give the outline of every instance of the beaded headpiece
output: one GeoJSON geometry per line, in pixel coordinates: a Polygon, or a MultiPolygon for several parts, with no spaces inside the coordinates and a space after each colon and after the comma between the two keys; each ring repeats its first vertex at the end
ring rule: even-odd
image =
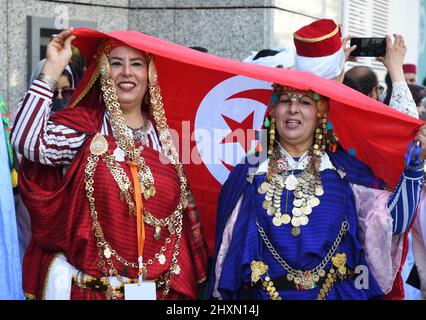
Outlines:
{"type": "Polygon", "coordinates": [[[291,100],[293,101],[307,95],[311,97],[316,104],[318,113],[317,112],[317,117],[319,120],[318,126],[315,131],[315,141],[313,146],[314,150],[313,151],[315,155],[320,156],[328,147],[330,151],[335,152],[338,140],[336,136],[331,132],[332,128],[331,124],[327,122],[328,99],[313,91],[300,90],[290,87],[277,84],[273,84],[273,91],[269,107],[266,113],[266,117],[264,123],[264,127],[269,131],[268,140],[268,156],[272,156],[275,143],[276,133],[276,120],[274,114],[275,107],[279,104],[281,95],[288,94],[291,100]]]}

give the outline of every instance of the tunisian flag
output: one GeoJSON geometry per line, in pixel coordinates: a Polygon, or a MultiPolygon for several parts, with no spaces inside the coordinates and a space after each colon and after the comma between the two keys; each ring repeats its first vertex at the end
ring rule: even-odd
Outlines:
{"type": "Polygon", "coordinates": [[[386,181],[392,188],[396,186],[404,167],[404,153],[416,135],[417,129],[423,122],[396,111],[337,82],[321,78],[309,73],[260,66],[236,61],[204,53],[134,31],[116,31],[107,34],[87,29],[78,29],[73,32],[78,37],[72,42],[90,62],[96,53],[97,45],[102,39],[109,38],[117,39],[128,45],[153,54],[158,71],[158,77],[169,126],[179,134],[178,143],[181,156],[199,211],[211,255],[214,244],[216,206],[219,192],[230,171],[256,144],[256,132],[260,131],[271,93],[271,83],[278,83],[303,90],[311,90],[330,98],[329,118],[343,147],[356,150],[355,156],[370,166],[376,176],[386,181]]]}

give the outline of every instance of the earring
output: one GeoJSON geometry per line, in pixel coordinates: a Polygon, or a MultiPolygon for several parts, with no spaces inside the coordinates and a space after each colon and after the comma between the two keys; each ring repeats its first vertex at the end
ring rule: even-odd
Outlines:
{"type": "Polygon", "coordinates": [[[269,136],[269,141],[268,156],[272,156],[274,147],[275,139],[276,120],[274,114],[271,115],[271,116],[269,136]]]}
{"type": "Polygon", "coordinates": [[[315,143],[313,149],[314,147],[314,155],[321,157],[326,148],[327,137],[328,133],[327,128],[327,121],[325,113],[321,118],[319,122],[319,125],[316,130],[315,135],[315,143]]]}

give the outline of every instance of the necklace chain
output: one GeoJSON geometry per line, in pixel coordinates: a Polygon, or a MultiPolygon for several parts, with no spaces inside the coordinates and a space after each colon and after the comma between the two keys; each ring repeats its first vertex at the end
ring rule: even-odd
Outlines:
{"type": "MultiPolygon", "coordinates": [[[[288,265],[288,264],[278,253],[273,246],[265,232],[263,228],[262,228],[259,223],[256,219],[256,224],[259,232],[266,246],[273,256],[280,264],[287,273],[296,276],[305,273],[305,271],[297,270],[288,265]]],[[[349,228],[349,222],[345,219],[342,223],[339,233],[334,242],[332,246],[326,256],[321,262],[318,266],[307,272],[312,275],[317,274],[322,270],[323,270],[326,265],[334,254],[340,244],[342,240],[349,228]]]]}

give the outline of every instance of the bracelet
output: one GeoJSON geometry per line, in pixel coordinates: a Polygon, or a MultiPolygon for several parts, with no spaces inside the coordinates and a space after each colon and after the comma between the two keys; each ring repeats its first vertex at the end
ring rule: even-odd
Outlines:
{"type": "Polygon", "coordinates": [[[43,73],[40,73],[37,78],[37,79],[42,81],[46,83],[50,90],[53,92],[55,91],[58,85],[58,81],[56,80],[52,77],[43,73]]]}

